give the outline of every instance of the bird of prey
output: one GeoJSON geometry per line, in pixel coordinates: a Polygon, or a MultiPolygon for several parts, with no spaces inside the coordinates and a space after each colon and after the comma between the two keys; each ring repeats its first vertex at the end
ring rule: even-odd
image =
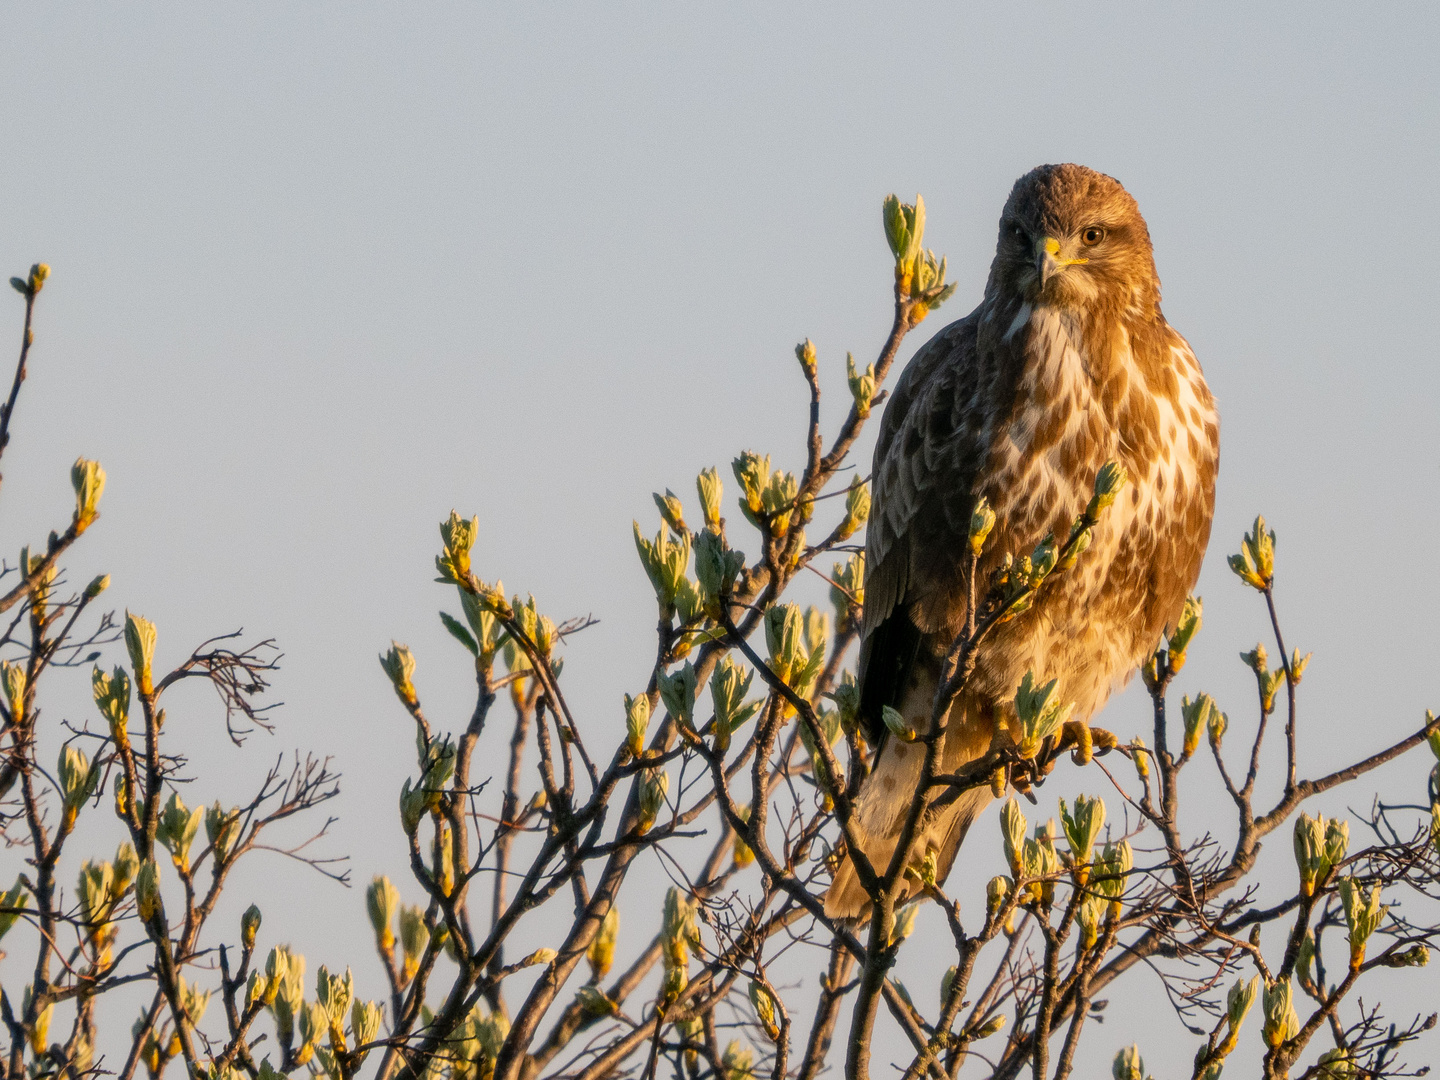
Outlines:
{"type": "MultiPolygon", "coordinates": [[[[1055,678],[1076,719],[1087,719],[1127,680],[1173,625],[1198,574],[1211,529],[1220,429],[1214,401],[1190,346],[1163,318],[1149,232],[1133,197],[1115,179],[1080,165],[1041,165],[1017,180],[1001,215],[997,247],[982,302],[971,314],[939,331],[908,363],[883,414],[873,464],[873,505],[868,527],[859,674],[861,719],[879,749],[857,798],[855,820],[862,849],[881,873],[890,859],[918,780],[924,746],[886,737],[881,707],[896,708],[914,730],[927,731],[943,659],[963,625],[968,594],[968,530],[978,498],[986,498],[997,519],[976,574],[979,595],[1004,557],[1029,554],[1048,533],[1062,540],[1089,500],[1097,472],[1107,460],[1119,460],[1132,479],[1094,531],[1093,544],[1075,567],[1048,582],[1029,611],[998,627],[980,648],[973,676],[951,707],[942,771],[951,772],[1007,738],[1006,713],[1027,670],[1041,684],[1055,678]]],[[[986,787],[966,792],[941,813],[916,850],[933,850],[943,880],[971,823],[993,796],[986,787]]],[[[848,859],[842,860],[825,900],[826,913],[835,918],[864,918],[870,904],[848,859]]]]}

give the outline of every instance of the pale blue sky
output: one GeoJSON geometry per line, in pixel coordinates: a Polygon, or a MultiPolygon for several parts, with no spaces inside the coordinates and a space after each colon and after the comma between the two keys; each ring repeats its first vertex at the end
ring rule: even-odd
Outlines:
{"type": "MultiPolygon", "coordinates": [[[[843,353],[872,357],[888,326],[888,261],[878,216],[886,192],[926,195],[930,245],[948,257],[958,296],[912,336],[904,355],[979,299],[1001,205],[1015,177],[1041,161],[1077,160],[1121,178],[1150,221],[1169,319],[1191,340],[1221,405],[1223,450],[1215,540],[1200,587],[1208,617],[1180,690],[1210,689],[1249,723],[1248,675],[1234,658],[1262,632],[1261,611],[1225,571],[1223,557],[1258,510],[1279,529],[1280,602],[1294,643],[1317,654],[1305,683],[1308,772],[1407,732],[1436,701],[1437,374],[1433,221],[1440,151],[1436,8],[1429,5],[914,5],[874,8],[673,5],[314,5],[9,5],[0,19],[0,259],[8,275],[44,258],[55,273],[42,298],[32,371],[5,460],[0,547],[12,554],[69,514],[68,464],[81,452],[110,472],[102,522],[71,560],[76,579],[110,570],[113,599],[158,623],[162,661],[211,633],[243,626],[283,645],[281,733],[230,754],[208,696],[171,712],[218,796],[238,797],[269,756],[290,746],[333,748],[348,785],[332,847],[353,853],[356,882],[402,864],[393,800],[408,766],[409,732],[373,658],[393,635],[417,649],[420,690],[441,726],[458,726],[468,691],[467,666],[434,617],[450,596],[431,582],[436,522],[453,507],[482,517],[476,569],[536,596],[556,617],[591,612],[604,620],[569,649],[566,676],[586,724],[619,734],[619,695],[644,683],[654,606],[629,536],[632,516],[653,528],[652,489],[691,493],[694,472],[752,446],[799,466],[804,395],[790,347],[806,335],[818,343],[831,424],[844,401],[843,353]]],[[[264,895],[269,941],[290,938],[316,962],[345,960],[345,937],[365,934],[361,896],[316,883],[264,895]]],[[[1194,1051],[1161,1007],[1116,1012],[1096,1036],[1095,1062],[1135,1037],[1159,1066],[1180,1068],[1194,1051]]],[[[1127,694],[1100,721],[1128,735],[1140,729],[1144,703],[1127,694]]],[[[1382,781],[1419,797],[1428,760],[1387,770],[1382,781]]],[[[1436,994],[1428,970],[1391,992],[1392,1005],[1436,994]]],[[[50,713],[86,716],[84,679],[50,713]]],[[[18,340],[19,303],[11,303],[0,342],[18,340]]]]}

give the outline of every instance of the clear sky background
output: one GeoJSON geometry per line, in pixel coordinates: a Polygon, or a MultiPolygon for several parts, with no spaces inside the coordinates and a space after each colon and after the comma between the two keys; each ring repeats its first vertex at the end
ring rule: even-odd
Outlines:
{"type": "MultiPolygon", "coordinates": [[[[799,467],[805,392],[790,348],[806,335],[818,343],[830,430],[842,414],[844,351],[872,357],[889,326],[889,263],[878,212],[886,192],[926,195],[929,245],[947,256],[959,294],[906,342],[905,355],[980,299],[1000,208],[1015,177],[1042,161],[1079,161],[1121,178],[1149,220],[1169,318],[1192,342],[1221,406],[1223,448],[1215,536],[1200,586],[1207,621],[1178,690],[1212,689],[1240,729],[1254,722],[1249,676],[1234,657],[1263,633],[1262,611],[1222,561],[1258,510],[1279,530],[1279,601],[1293,642],[1317,655],[1304,684],[1303,774],[1317,773],[1413,730],[1440,698],[1436,675],[1437,359],[1438,10],[1432,5],[909,5],[884,8],[664,5],[314,5],[8,5],[0,17],[0,269],[52,264],[0,499],[0,547],[9,557],[69,518],[68,464],[82,452],[110,473],[101,522],[70,559],[74,580],[111,571],[113,601],[158,623],[160,661],[173,663],[204,636],[241,627],[284,647],[279,734],[229,752],[213,698],[199,690],[169,711],[194,753],[201,797],[239,799],[277,753],[296,747],[332,751],[347,783],[328,849],[351,854],[357,886],[382,869],[404,876],[394,798],[411,764],[410,730],[374,659],[393,636],[417,649],[419,690],[442,728],[468,716],[469,667],[434,615],[452,596],[432,581],[437,522],[453,507],[481,515],[477,570],[536,597],[555,617],[592,613],[603,621],[569,647],[565,675],[584,725],[619,738],[621,692],[642,686],[652,650],[654,604],[629,536],[632,517],[654,529],[650,491],[670,486],[692,502],[694,472],[752,446],[799,467]]],[[[236,886],[236,912],[253,897],[266,909],[262,941],[291,940],[316,963],[350,961],[376,994],[362,894],[298,875],[278,859],[236,886]]],[[[1115,1047],[1138,1038],[1158,1075],[1185,1070],[1195,1047],[1141,974],[1092,1037],[1087,1076],[1106,1070],[1115,1047]]],[[[1363,811],[1373,790],[1417,802],[1431,761],[1414,756],[1348,798],[1363,811]]],[[[1394,1014],[1428,1008],[1440,987],[1430,969],[1389,988],[1394,1014]]],[[[987,838],[957,891],[972,915],[997,860],[987,838]]],[[[1145,703],[1131,691],[1099,721],[1128,736],[1144,729],[1145,703]]],[[[75,674],[48,717],[89,718],[88,678],[75,674]]],[[[930,1002],[940,966],[922,956],[903,975],[930,1002]]],[[[21,304],[12,297],[0,341],[18,341],[21,304]]],[[[623,941],[649,934],[638,898],[623,941]]]]}

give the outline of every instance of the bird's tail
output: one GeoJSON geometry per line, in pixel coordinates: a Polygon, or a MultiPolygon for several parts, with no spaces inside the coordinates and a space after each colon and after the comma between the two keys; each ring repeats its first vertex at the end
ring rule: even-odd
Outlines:
{"type": "MultiPolygon", "coordinates": [[[[878,874],[886,872],[917,786],[924,752],[923,747],[890,739],[882,749],[872,774],[867,778],[855,803],[854,830],[862,850],[878,874]]],[[[920,837],[916,849],[922,858],[927,849],[935,851],[937,858],[937,881],[946,878],[970,824],[993,796],[988,786],[964,792],[951,805],[947,806],[920,837]]],[[[871,902],[859,879],[854,863],[847,854],[838,867],[824,900],[827,917],[863,921],[868,918],[871,902]]],[[[911,882],[902,883],[900,899],[905,900],[914,889],[911,882]]],[[[973,755],[966,755],[953,764],[947,759],[947,768],[954,768],[973,755]]]]}

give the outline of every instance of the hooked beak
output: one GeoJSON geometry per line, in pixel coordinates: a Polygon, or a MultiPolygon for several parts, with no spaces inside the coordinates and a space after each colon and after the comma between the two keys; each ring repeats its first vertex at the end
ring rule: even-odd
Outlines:
{"type": "Polygon", "coordinates": [[[1041,288],[1045,287],[1049,280],[1061,271],[1064,265],[1058,258],[1061,248],[1059,241],[1051,237],[1042,237],[1036,246],[1036,268],[1041,288]]]}
{"type": "Polygon", "coordinates": [[[1067,258],[1060,258],[1061,244],[1056,238],[1045,236],[1036,243],[1036,268],[1042,290],[1050,280],[1070,265],[1082,264],[1090,261],[1085,257],[1067,258]]]}

